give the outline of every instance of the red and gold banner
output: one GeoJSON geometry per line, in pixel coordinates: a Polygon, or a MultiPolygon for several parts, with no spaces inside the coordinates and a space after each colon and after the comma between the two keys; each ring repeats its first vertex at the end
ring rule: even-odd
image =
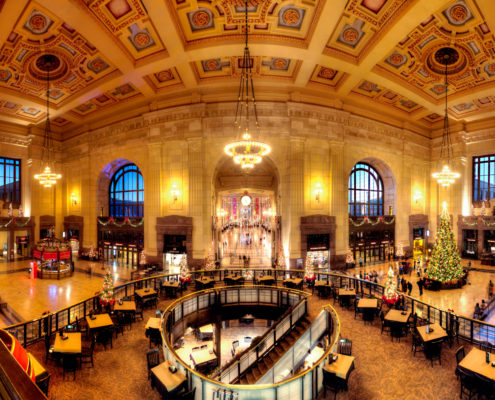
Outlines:
{"type": "Polygon", "coordinates": [[[38,259],[42,260],[41,259],[42,257],[42,252],[38,250],[33,250],[33,258],[38,259]]]}
{"type": "Polygon", "coordinates": [[[47,261],[50,260],[58,260],[58,255],[56,251],[54,252],[45,252],[47,251],[43,252],[43,260],[47,261]]]}
{"type": "Polygon", "coordinates": [[[69,251],[60,251],[59,254],[59,260],[61,260],[70,259],[71,255],[71,252],[69,251]]]}

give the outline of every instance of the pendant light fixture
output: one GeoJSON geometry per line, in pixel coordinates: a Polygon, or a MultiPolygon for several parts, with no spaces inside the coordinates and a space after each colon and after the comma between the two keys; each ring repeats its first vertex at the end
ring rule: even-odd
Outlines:
{"type": "Polygon", "coordinates": [[[264,143],[253,139],[250,131],[250,114],[253,114],[255,128],[258,132],[259,127],[256,107],[256,103],[252,75],[252,67],[253,61],[250,55],[248,44],[248,5],[247,0],[244,2],[245,8],[245,43],[244,54],[239,66],[241,72],[235,118],[235,125],[238,129],[239,140],[227,144],[224,149],[225,153],[231,157],[235,163],[240,165],[244,169],[251,169],[257,164],[261,162],[264,156],[268,155],[271,151],[271,147],[264,143]]]}
{"type": "Polygon", "coordinates": [[[453,154],[450,132],[447,101],[448,82],[447,78],[448,72],[448,66],[453,64],[459,59],[459,53],[453,48],[449,47],[445,47],[438,50],[435,54],[435,60],[440,64],[445,66],[445,108],[444,121],[439,166],[441,166],[441,170],[432,174],[433,178],[436,179],[439,184],[447,188],[454,183],[456,179],[460,177],[460,174],[451,170],[450,165],[450,161],[453,154]]]}
{"type": "Polygon", "coordinates": [[[50,187],[56,184],[57,180],[63,176],[51,170],[54,166],[53,153],[53,144],[51,136],[51,131],[49,115],[50,82],[50,70],[55,68],[60,62],[57,57],[51,54],[45,54],[39,58],[37,64],[41,69],[45,69],[47,74],[46,107],[46,120],[41,160],[41,168],[39,174],[34,175],[34,178],[39,181],[40,184],[45,187],[50,187]]]}

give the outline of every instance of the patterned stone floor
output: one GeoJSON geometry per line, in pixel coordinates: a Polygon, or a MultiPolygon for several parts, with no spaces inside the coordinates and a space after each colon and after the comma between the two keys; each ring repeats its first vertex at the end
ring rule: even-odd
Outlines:
{"type": "MultiPolygon", "coordinates": [[[[456,343],[451,349],[446,343],[443,348],[442,365],[435,363],[434,368],[421,352],[412,357],[410,337],[403,338],[401,342],[392,341],[387,334],[380,335],[379,320],[372,325],[365,325],[361,319],[354,319],[354,313],[335,305],[342,325],[342,337],[353,340],[352,353],[356,357],[355,368],[350,377],[348,392],[339,393],[338,400],[391,400],[395,399],[414,400],[426,399],[447,400],[455,399],[459,394],[459,384],[454,376],[456,343]]],[[[147,310],[144,316],[144,321],[139,321],[114,341],[113,349],[104,350],[99,344],[96,348],[94,369],[84,367],[77,371],[76,380],[72,381],[72,375],[62,379],[62,368],[51,361],[46,367],[52,375],[50,385],[50,399],[62,400],[75,399],[91,400],[104,399],[159,399],[158,393],[150,388],[148,379],[145,354],[149,347],[148,341],[144,334],[147,319],[154,314],[154,310],[147,310]]],[[[310,319],[314,318],[325,304],[330,302],[314,296],[310,300],[310,319]]],[[[43,342],[27,348],[44,364],[45,352],[43,342]]],[[[170,301],[160,301],[159,308],[164,309],[170,301]]],[[[470,346],[461,342],[468,352],[470,346]]],[[[328,399],[333,398],[333,394],[327,394],[328,399]]]]}

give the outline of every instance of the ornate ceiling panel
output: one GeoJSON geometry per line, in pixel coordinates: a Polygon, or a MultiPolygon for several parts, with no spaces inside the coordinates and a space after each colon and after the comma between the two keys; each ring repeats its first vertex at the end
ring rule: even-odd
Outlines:
{"type": "Polygon", "coordinates": [[[352,93],[368,97],[381,104],[392,106],[407,113],[413,113],[419,110],[423,109],[423,107],[417,103],[379,85],[375,83],[366,80],[362,80],[353,90],[352,93]]]}
{"type": "Polygon", "coordinates": [[[71,112],[79,116],[84,116],[94,112],[120,103],[140,95],[142,94],[130,83],[126,83],[110,91],[107,91],[95,97],[90,100],[75,107],[71,112]]]}
{"type": "Polygon", "coordinates": [[[476,88],[495,86],[495,56],[493,35],[488,25],[473,1],[469,0],[459,0],[450,3],[421,23],[392,49],[386,58],[379,63],[376,69],[379,73],[391,78],[435,103],[440,103],[444,96],[445,87],[443,83],[444,67],[435,58],[435,53],[443,47],[449,45],[455,48],[459,54],[458,60],[448,68],[449,82],[448,93],[451,98],[476,88]]]}
{"type": "MultiPolygon", "coordinates": [[[[323,0],[288,0],[277,2],[273,0],[248,0],[248,20],[250,28],[250,41],[274,41],[300,47],[307,47],[321,10],[323,0]]],[[[185,46],[198,45],[206,45],[220,41],[232,41],[242,38],[245,15],[244,1],[235,0],[202,1],[188,0],[167,0],[185,46]]]]}
{"type": "Polygon", "coordinates": [[[392,24],[400,15],[404,13],[407,9],[415,1],[409,0],[349,0],[343,13],[324,50],[325,54],[331,55],[357,63],[359,62],[360,58],[370,50],[388,26],[392,24]]]}
{"type": "Polygon", "coordinates": [[[6,101],[0,100],[0,113],[6,115],[19,117],[26,121],[33,122],[37,122],[45,118],[46,114],[45,112],[38,108],[32,107],[23,106],[19,104],[10,101],[6,101]]]}
{"type": "Polygon", "coordinates": [[[73,95],[96,83],[103,78],[108,76],[117,70],[102,53],[69,25],[52,14],[35,2],[31,2],[19,19],[0,51],[0,87],[7,88],[36,99],[46,99],[47,71],[50,67],[51,90],[49,95],[51,103],[58,104],[68,101],[73,95]],[[55,58],[54,63],[49,67],[43,61],[42,54],[52,54],[55,58]]]}
{"type": "MultiPolygon", "coordinates": [[[[191,64],[197,80],[199,82],[209,79],[231,77],[236,77],[240,76],[243,61],[243,57],[226,57],[222,58],[214,58],[198,61],[191,64]]],[[[263,77],[281,78],[294,81],[301,64],[301,60],[294,60],[289,58],[277,57],[252,57],[252,69],[254,76],[263,77]]]]}
{"type": "Polygon", "coordinates": [[[495,96],[487,96],[482,98],[478,98],[471,101],[462,102],[454,105],[454,106],[449,108],[449,112],[454,114],[458,118],[479,114],[488,110],[491,110],[495,108],[495,96]]]}
{"type": "Polygon", "coordinates": [[[316,66],[310,79],[310,84],[320,84],[331,87],[337,89],[344,81],[347,76],[347,74],[341,71],[320,65],[316,65],[316,66]]]}
{"type": "Polygon", "coordinates": [[[148,83],[154,90],[156,92],[160,91],[161,89],[168,88],[172,86],[181,85],[182,83],[181,79],[175,67],[170,69],[162,70],[156,73],[150,74],[145,77],[145,78],[148,83]]]}
{"type": "Polygon", "coordinates": [[[166,51],[164,46],[151,21],[145,8],[140,0],[80,0],[91,12],[98,20],[102,26],[106,29],[118,40],[121,45],[134,60],[139,60],[147,56],[163,54],[166,55],[166,51]]]}

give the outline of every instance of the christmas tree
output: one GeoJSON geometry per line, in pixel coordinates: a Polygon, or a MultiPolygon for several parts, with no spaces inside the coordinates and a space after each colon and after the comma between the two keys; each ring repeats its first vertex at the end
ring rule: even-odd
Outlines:
{"type": "Polygon", "coordinates": [[[278,252],[278,266],[281,268],[285,268],[286,266],[285,254],[284,249],[282,245],[280,240],[279,239],[278,252]]]}
{"type": "Polygon", "coordinates": [[[355,263],[355,259],[354,259],[352,251],[349,248],[346,253],[346,264],[351,265],[355,263]]]}
{"type": "Polygon", "coordinates": [[[180,269],[180,278],[179,276],[180,281],[184,282],[188,282],[191,280],[191,276],[187,263],[187,257],[183,256],[181,260],[179,265],[180,269]]]}
{"type": "Polygon", "coordinates": [[[140,255],[139,264],[143,266],[147,264],[147,260],[146,255],[143,250],[140,255]]]}
{"type": "Polygon", "coordinates": [[[450,217],[445,204],[441,215],[440,224],[437,234],[429,266],[426,273],[426,277],[432,279],[444,282],[456,280],[462,277],[464,274],[453,231],[451,225],[450,217]]]}
{"type": "Polygon", "coordinates": [[[114,285],[112,274],[108,269],[105,275],[102,290],[100,297],[102,305],[106,305],[110,303],[114,300],[114,296],[113,283],[114,285]]]}
{"type": "Polygon", "coordinates": [[[311,281],[316,279],[316,277],[313,272],[313,261],[309,253],[307,253],[305,263],[305,275],[304,277],[306,281],[311,281]]]}
{"type": "Polygon", "coordinates": [[[396,252],[396,256],[399,257],[403,257],[404,255],[403,245],[402,242],[399,242],[397,246],[396,252]]]}
{"type": "Polygon", "coordinates": [[[389,266],[389,271],[388,271],[386,280],[385,284],[384,293],[382,297],[383,301],[391,305],[395,304],[395,303],[398,299],[397,289],[396,285],[396,281],[393,270],[392,266],[389,266]]]}
{"type": "Polygon", "coordinates": [[[214,246],[214,242],[212,242],[209,248],[207,258],[206,256],[205,265],[205,269],[207,270],[211,270],[215,269],[215,257],[214,246]]]}

